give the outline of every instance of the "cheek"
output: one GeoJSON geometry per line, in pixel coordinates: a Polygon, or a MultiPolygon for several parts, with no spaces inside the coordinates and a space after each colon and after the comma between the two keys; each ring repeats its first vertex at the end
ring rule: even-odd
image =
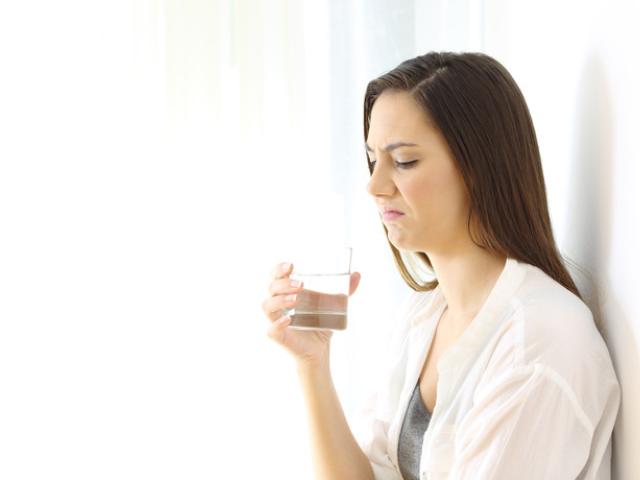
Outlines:
{"type": "Polygon", "coordinates": [[[432,219],[443,214],[449,218],[459,216],[465,212],[467,203],[461,178],[448,172],[448,174],[438,175],[426,175],[420,178],[413,179],[405,185],[405,195],[414,210],[420,217],[425,216],[432,219]]]}
{"type": "Polygon", "coordinates": [[[411,203],[412,207],[420,211],[422,211],[437,199],[440,193],[438,183],[429,178],[415,178],[406,184],[404,189],[407,200],[411,203]]]}

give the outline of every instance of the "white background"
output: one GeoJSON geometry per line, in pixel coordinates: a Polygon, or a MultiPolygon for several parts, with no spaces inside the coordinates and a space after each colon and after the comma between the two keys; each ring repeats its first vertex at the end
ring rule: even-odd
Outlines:
{"type": "Polygon", "coordinates": [[[349,330],[333,335],[332,366],[336,387],[349,418],[376,377],[376,366],[400,301],[410,292],[395,269],[374,205],[366,193],[367,172],[362,144],[362,99],[367,81],[411,57],[432,50],[478,50],[491,54],[509,68],[529,103],[541,147],[554,230],[560,251],[583,267],[574,276],[604,330],[623,389],[623,405],[614,438],[614,478],[624,480],[640,476],[640,459],[631,449],[640,442],[638,356],[639,316],[635,295],[638,263],[638,126],[640,65],[636,55],[638,3],[618,1],[317,1],[185,0],[41,1],[1,2],[0,8],[0,477],[9,479],[312,478],[305,414],[291,358],[265,336],[268,323],[261,311],[273,267],[309,228],[354,246],[354,269],[362,273],[362,283],[350,302],[349,330]]]}

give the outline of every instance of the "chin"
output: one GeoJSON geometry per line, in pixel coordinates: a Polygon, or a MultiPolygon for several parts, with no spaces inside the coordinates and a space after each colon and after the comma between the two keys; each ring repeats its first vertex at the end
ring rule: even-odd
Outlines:
{"type": "Polygon", "coordinates": [[[413,250],[411,246],[406,241],[402,241],[402,239],[392,238],[388,238],[389,242],[397,249],[401,251],[411,251],[413,250]]]}

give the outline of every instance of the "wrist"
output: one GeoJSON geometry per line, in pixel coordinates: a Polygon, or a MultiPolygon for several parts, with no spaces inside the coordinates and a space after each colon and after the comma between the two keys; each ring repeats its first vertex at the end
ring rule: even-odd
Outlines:
{"type": "Polygon", "coordinates": [[[301,359],[297,360],[296,367],[299,375],[315,375],[321,373],[325,373],[330,371],[330,364],[328,352],[327,354],[317,358],[309,358],[301,359]]]}

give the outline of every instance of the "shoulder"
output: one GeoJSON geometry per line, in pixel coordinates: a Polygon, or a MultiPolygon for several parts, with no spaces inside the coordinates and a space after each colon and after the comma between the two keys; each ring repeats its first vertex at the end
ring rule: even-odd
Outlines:
{"type": "Polygon", "coordinates": [[[548,363],[551,367],[558,361],[564,361],[568,356],[570,345],[577,350],[595,351],[598,355],[602,355],[602,340],[596,328],[591,311],[582,300],[536,266],[518,262],[519,282],[517,288],[505,299],[498,318],[495,319],[495,329],[486,347],[493,351],[492,360],[502,362],[504,368],[517,367],[537,362],[548,363]],[[559,359],[554,356],[557,352],[563,352],[559,359]]]}
{"type": "Polygon", "coordinates": [[[396,338],[401,337],[406,337],[409,333],[416,321],[428,315],[436,295],[436,289],[428,291],[418,291],[410,290],[399,303],[392,328],[392,336],[396,338]]]}
{"type": "Polygon", "coordinates": [[[411,290],[405,299],[402,305],[402,309],[405,315],[412,317],[428,306],[432,301],[436,293],[436,289],[432,290],[426,291],[417,291],[411,290]]]}
{"type": "Polygon", "coordinates": [[[522,264],[526,272],[519,288],[516,292],[513,300],[517,303],[525,305],[546,305],[552,308],[561,308],[563,312],[572,311],[577,315],[587,320],[592,321],[591,311],[587,305],[576,295],[539,268],[533,265],[527,264],[522,264]]]}
{"type": "Polygon", "coordinates": [[[610,359],[608,350],[600,333],[596,327],[591,310],[579,297],[549,276],[538,267],[527,265],[527,272],[524,280],[512,300],[511,326],[518,334],[522,357],[515,360],[526,363],[537,362],[548,363],[550,367],[559,366],[575,361],[590,360],[609,363],[610,359]]]}
{"type": "Polygon", "coordinates": [[[403,375],[408,360],[409,346],[415,333],[415,321],[429,315],[430,307],[432,307],[435,291],[418,291],[410,290],[399,302],[390,328],[386,333],[387,338],[385,342],[386,351],[381,356],[384,360],[385,367],[389,375],[403,375]]]}
{"type": "MultiPolygon", "coordinates": [[[[538,268],[527,264],[525,278],[511,300],[508,310],[489,347],[491,352],[485,379],[495,378],[507,372],[528,367],[535,368],[551,381],[563,384],[567,390],[573,392],[582,405],[602,405],[620,389],[608,348],[595,324],[591,310],[581,299],[538,268]]],[[[598,416],[593,410],[590,415],[598,416]]]]}
{"type": "Polygon", "coordinates": [[[518,289],[510,300],[509,307],[487,346],[487,360],[479,387],[489,386],[503,378],[512,379],[522,373],[524,384],[534,375],[545,380],[534,383],[540,388],[535,395],[551,394],[548,385],[557,385],[575,405],[579,405],[586,418],[595,424],[605,408],[615,411],[620,393],[620,388],[607,345],[595,325],[591,310],[579,297],[535,266],[524,264],[526,268],[526,274],[518,289]]]}
{"type": "Polygon", "coordinates": [[[410,337],[413,324],[429,304],[432,298],[433,291],[417,291],[411,290],[399,301],[390,330],[388,332],[388,347],[391,353],[396,356],[406,353],[406,345],[410,337]]]}

